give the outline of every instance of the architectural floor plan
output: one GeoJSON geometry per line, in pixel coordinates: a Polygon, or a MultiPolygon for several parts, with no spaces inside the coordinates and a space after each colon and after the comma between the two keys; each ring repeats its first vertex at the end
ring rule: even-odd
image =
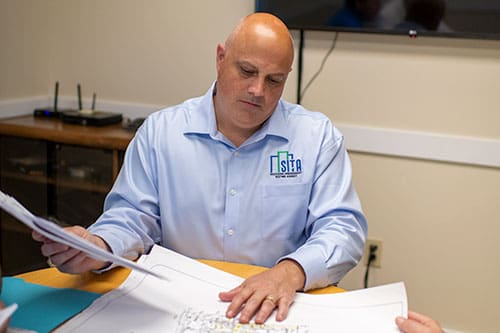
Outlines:
{"type": "Polygon", "coordinates": [[[121,286],[97,299],[91,306],[59,328],[56,332],[132,332],[136,333],[161,332],[192,333],[196,332],[225,333],[284,333],[349,332],[394,333],[399,332],[394,323],[394,318],[399,315],[407,316],[407,303],[404,283],[399,283],[336,294],[316,295],[299,293],[289,312],[288,318],[281,322],[276,322],[273,315],[263,326],[253,323],[239,324],[237,320],[227,319],[224,314],[228,305],[218,299],[218,292],[231,289],[243,281],[241,278],[224,272],[156,245],[149,254],[140,258],[140,263],[162,275],[168,277],[168,281],[134,270],[121,286]]]}

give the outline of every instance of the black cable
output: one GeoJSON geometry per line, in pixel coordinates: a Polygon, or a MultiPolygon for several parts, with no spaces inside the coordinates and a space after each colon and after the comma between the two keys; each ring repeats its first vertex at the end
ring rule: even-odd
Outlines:
{"type": "Polygon", "coordinates": [[[366,269],[364,279],[364,288],[367,288],[368,286],[368,282],[369,270],[373,261],[376,259],[376,254],[375,254],[378,248],[378,246],[376,245],[371,245],[369,251],[369,255],[366,269]]]}
{"type": "Polygon", "coordinates": [[[307,90],[312,83],[322,71],[326,61],[335,48],[338,37],[339,32],[336,32],[331,46],[321,63],[320,67],[318,70],[312,77],[307,84],[304,89],[300,94],[298,98],[300,102],[303,98],[307,90]]]}
{"type": "Polygon", "coordinates": [[[297,104],[301,104],[301,95],[302,83],[303,63],[303,58],[304,38],[304,30],[300,28],[300,36],[298,54],[298,68],[297,89],[297,104]]]}

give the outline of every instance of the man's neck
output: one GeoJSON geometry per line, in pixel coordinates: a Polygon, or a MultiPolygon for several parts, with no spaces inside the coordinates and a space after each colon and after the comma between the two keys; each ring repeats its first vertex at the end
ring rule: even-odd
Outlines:
{"type": "Polygon", "coordinates": [[[213,100],[214,110],[217,130],[221,133],[230,141],[237,147],[241,146],[244,142],[254,134],[261,126],[252,129],[248,129],[240,128],[233,126],[228,122],[224,121],[224,117],[220,116],[217,111],[222,107],[217,104],[216,91],[214,88],[213,100]]]}
{"type": "MultiPolygon", "coordinates": [[[[217,124],[217,128],[220,133],[221,133],[230,141],[237,147],[241,146],[244,142],[254,134],[258,129],[258,128],[251,130],[233,129],[234,130],[229,129],[217,120],[216,119],[217,124]]],[[[217,119],[217,114],[216,117],[217,119]]]]}

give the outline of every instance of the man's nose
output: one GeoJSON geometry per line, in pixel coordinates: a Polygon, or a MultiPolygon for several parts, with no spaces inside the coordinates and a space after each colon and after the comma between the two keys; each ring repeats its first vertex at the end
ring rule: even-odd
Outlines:
{"type": "Polygon", "coordinates": [[[257,96],[262,96],[264,95],[265,87],[265,80],[264,78],[256,77],[251,83],[249,89],[249,91],[252,95],[257,96]]]}

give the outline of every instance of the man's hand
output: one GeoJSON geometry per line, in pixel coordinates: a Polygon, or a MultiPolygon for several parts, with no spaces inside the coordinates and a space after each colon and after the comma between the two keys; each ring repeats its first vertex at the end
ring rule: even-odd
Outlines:
{"type": "MultiPolygon", "coordinates": [[[[85,253],[60,243],[55,242],[47,238],[35,231],[32,231],[32,238],[37,241],[42,242],[41,251],[44,256],[48,257],[52,265],[56,266],[61,272],[74,274],[78,274],[93,270],[104,268],[108,263],[88,257],[85,253]]],[[[80,226],[65,227],[65,230],[83,238],[108,251],[111,251],[103,239],[90,233],[84,228],[80,226]]]]}
{"type": "Polygon", "coordinates": [[[293,260],[283,260],[272,268],[247,279],[239,286],[229,291],[220,293],[219,296],[222,301],[231,302],[225,315],[229,318],[235,318],[240,312],[239,323],[248,323],[255,314],[255,323],[263,324],[277,307],[276,321],[283,321],[287,316],[289,309],[295,298],[296,291],[303,289],[305,282],[305,275],[301,266],[293,260]]]}
{"type": "Polygon", "coordinates": [[[401,317],[396,317],[396,323],[398,327],[402,332],[407,333],[443,333],[439,323],[435,320],[431,318],[416,312],[408,311],[408,319],[401,317]]]}

